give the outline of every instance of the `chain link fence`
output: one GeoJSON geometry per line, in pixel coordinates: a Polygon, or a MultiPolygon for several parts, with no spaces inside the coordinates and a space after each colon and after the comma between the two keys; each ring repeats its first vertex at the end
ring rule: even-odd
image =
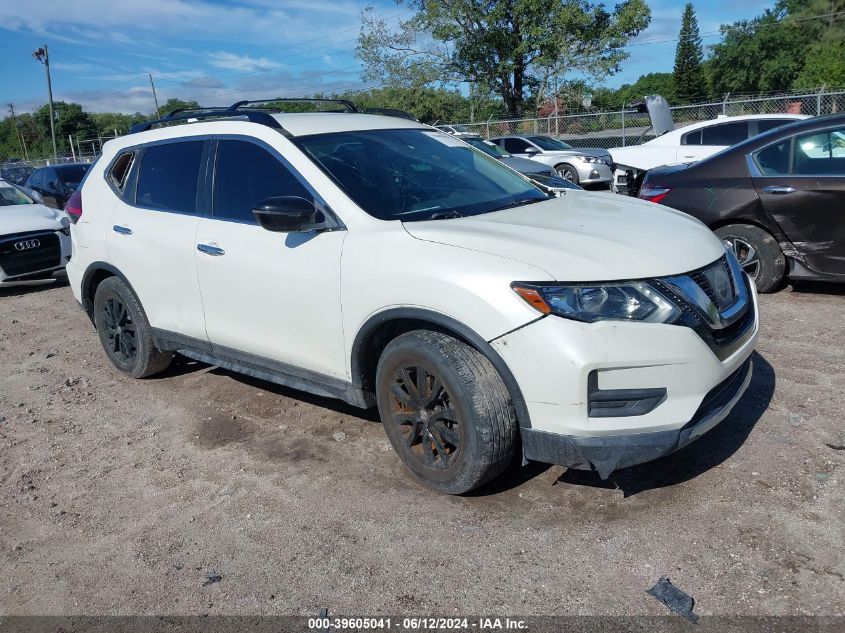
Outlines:
{"type": "MultiPolygon", "coordinates": [[[[595,147],[608,148],[640,144],[652,138],[649,115],[629,108],[624,108],[617,111],[590,112],[586,111],[564,115],[516,119],[491,119],[483,122],[457,123],[449,125],[461,125],[468,131],[487,139],[509,134],[541,134],[557,137],[576,147],[595,147]]],[[[839,91],[823,91],[773,96],[726,96],[722,101],[684,106],[675,106],[671,108],[673,119],[677,127],[722,116],[783,113],[817,115],[845,112],[845,90],[839,91]]]]}
{"type": "Polygon", "coordinates": [[[0,155],[0,179],[23,185],[30,174],[38,168],[51,165],[71,163],[91,163],[101,154],[103,144],[109,140],[118,137],[116,133],[113,137],[101,135],[97,137],[84,139],[80,138],[75,139],[69,138],[67,142],[68,149],[60,149],[57,156],[53,156],[51,152],[47,154],[36,155],[28,149],[25,139],[21,143],[21,151],[12,155],[0,155]]]}

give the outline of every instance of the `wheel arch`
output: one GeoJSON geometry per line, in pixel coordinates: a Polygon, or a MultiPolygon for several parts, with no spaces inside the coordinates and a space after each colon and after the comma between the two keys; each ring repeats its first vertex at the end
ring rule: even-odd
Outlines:
{"type": "Polygon", "coordinates": [[[101,282],[107,278],[114,276],[118,277],[126,284],[137,299],[138,297],[132,285],[121,271],[112,265],[105,262],[97,261],[91,263],[86,270],[82,278],[81,291],[82,304],[85,311],[92,323],[94,323],[94,298],[97,288],[101,282]]]}
{"type": "Polygon", "coordinates": [[[520,427],[531,428],[527,406],[516,379],[504,360],[486,340],[466,325],[444,314],[423,308],[408,308],[390,308],[371,316],[357,332],[351,350],[351,372],[353,386],[363,391],[373,393],[376,369],[381,352],[391,340],[404,333],[417,329],[433,329],[451,335],[469,345],[487,358],[500,375],[509,393],[520,427]]]}

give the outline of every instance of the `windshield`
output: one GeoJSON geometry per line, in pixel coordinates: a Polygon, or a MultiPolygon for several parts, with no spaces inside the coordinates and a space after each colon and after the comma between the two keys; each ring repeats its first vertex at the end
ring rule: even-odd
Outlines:
{"type": "Polygon", "coordinates": [[[88,165],[74,165],[70,166],[64,166],[57,168],[57,172],[62,183],[69,187],[74,189],[77,188],[90,166],[88,165]]]}
{"type": "Polygon", "coordinates": [[[573,149],[572,146],[558,139],[546,136],[534,136],[527,139],[545,151],[549,151],[568,150],[573,149]]]}
{"type": "Polygon", "coordinates": [[[353,201],[369,214],[379,219],[408,221],[474,215],[548,199],[541,190],[488,155],[445,133],[421,129],[354,131],[300,137],[294,140],[307,155],[343,189],[353,201]]]}
{"type": "Polygon", "coordinates": [[[20,205],[33,204],[35,202],[18,189],[5,183],[0,183],[0,206],[9,206],[20,205]]]}
{"type": "Polygon", "coordinates": [[[463,137],[461,140],[486,153],[489,155],[496,157],[508,157],[510,155],[498,146],[487,142],[479,138],[471,138],[463,137]]]}

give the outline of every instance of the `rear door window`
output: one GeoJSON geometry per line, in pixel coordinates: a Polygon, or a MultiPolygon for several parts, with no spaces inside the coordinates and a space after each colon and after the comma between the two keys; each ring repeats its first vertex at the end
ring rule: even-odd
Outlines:
{"type": "Polygon", "coordinates": [[[141,156],[136,193],[136,205],[151,209],[190,214],[196,213],[198,182],[205,140],[190,140],[147,146],[141,156]]]}
{"type": "Polygon", "coordinates": [[[729,146],[748,139],[748,121],[735,121],[735,122],[720,124],[707,127],[702,129],[702,145],[729,146]]]}
{"type": "Polygon", "coordinates": [[[248,223],[257,223],[252,211],[258,202],[270,197],[289,196],[297,196],[309,199],[313,197],[290,170],[275,156],[267,150],[251,142],[234,140],[221,140],[218,144],[215,167],[213,195],[213,214],[215,218],[248,223]]]}
{"type": "Polygon", "coordinates": [[[845,176],[845,127],[796,137],[793,149],[793,173],[797,175],[820,176],[824,175],[833,176],[845,176]]]}
{"type": "Polygon", "coordinates": [[[510,153],[523,153],[532,146],[529,143],[522,139],[516,138],[505,138],[504,141],[504,149],[510,153]]]}
{"type": "Polygon", "coordinates": [[[757,121],[758,133],[762,133],[784,125],[796,121],[792,119],[761,119],[757,121]]]}

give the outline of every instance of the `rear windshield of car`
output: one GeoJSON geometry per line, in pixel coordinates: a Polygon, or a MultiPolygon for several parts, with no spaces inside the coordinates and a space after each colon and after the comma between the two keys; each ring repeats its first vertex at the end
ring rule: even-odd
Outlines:
{"type": "Polygon", "coordinates": [[[55,168],[63,184],[73,187],[77,187],[84,177],[90,166],[88,165],[74,165],[70,166],[62,166],[55,168]]]}
{"type": "Polygon", "coordinates": [[[354,131],[299,137],[293,141],[366,212],[379,219],[409,221],[475,215],[549,199],[544,192],[490,156],[445,133],[420,129],[354,131]]]}
{"type": "Polygon", "coordinates": [[[546,136],[534,136],[527,139],[544,150],[550,151],[563,150],[568,150],[572,149],[572,146],[558,139],[556,139],[546,136]]]}
{"type": "Polygon", "coordinates": [[[33,204],[33,200],[16,188],[4,183],[0,185],[0,206],[11,206],[33,204]]]}

